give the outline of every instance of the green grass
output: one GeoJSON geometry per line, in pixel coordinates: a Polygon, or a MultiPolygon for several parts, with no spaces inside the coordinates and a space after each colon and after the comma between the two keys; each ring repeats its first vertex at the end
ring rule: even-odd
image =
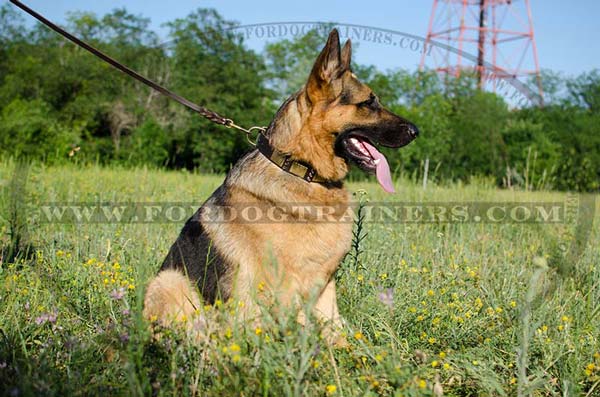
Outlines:
{"type": "MultiPolygon", "coordinates": [[[[30,256],[0,263],[0,395],[199,395],[250,396],[317,395],[355,396],[376,395],[409,396],[445,395],[450,396],[543,396],[600,395],[600,267],[598,219],[581,256],[561,258],[559,244],[569,244],[570,225],[462,224],[363,224],[366,233],[357,261],[348,256],[337,275],[339,307],[348,324],[349,349],[331,349],[319,339],[318,325],[311,321],[304,329],[290,318],[273,318],[266,312],[261,329],[246,328],[234,322],[236,301],[208,309],[212,334],[207,341],[195,343],[179,333],[166,331],[160,341],[153,340],[140,313],[145,284],[153,276],[183,224],[93,224],[71,225],[43,224],[33,217],[16,217],[10,213],[29,214],[43,202],[111,201],[122,202],[194,202],[200,204],[222,182],[222,176],[201,176],[193,173],[72,166],[49,168],[34,166],[18,178],[28,180],[22,196],[11,198],[14,163],[0,163],[0,181],[3,191],[0,206],[1,247],[5,255],[14,243],[15,230],[22,236],[20,247],[30,247],[30,256]],[[393,306],[380,301],[378,294],[391,288],[393,306]],[[120,299],[113,292],[123,285],[126,295],[120,299]]],[[[434,201],[565,201],[564,193],[500,191],[482,184],[422,187],[400,180],[398,195],[386,197],[374,183],[350,183],[349,190],[365,189],[369,200],[434,201]]]]}

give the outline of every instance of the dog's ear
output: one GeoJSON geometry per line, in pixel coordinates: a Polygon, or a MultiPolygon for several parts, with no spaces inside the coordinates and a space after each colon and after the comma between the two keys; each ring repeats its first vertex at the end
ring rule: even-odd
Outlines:
{"type": "Polygon", "coordinates": [[[350,39],[348,39],[342,49],[341,54],[341,59],[342,67],[346,70],[351,70],[352,45],[350,39]]]}
{"type": "Polygon", "coordinates": [[[330,94],[328,88],[331,83],[342,75],[348,69],[351,50],[347,42],[343,53],[340,49],[339,35],[337,29],[333,29],[330,34],[326,44],[317,59],[314,65],[307,84],[307,93],[310,100],[314,101],[330,94]]]}

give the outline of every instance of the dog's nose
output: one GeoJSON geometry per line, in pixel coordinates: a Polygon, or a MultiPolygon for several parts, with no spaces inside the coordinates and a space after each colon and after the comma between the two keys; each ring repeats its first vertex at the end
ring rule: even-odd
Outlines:
{"type": "Polygon", "coordinates": [[[418,128],[413,124],[412,123],[407,125],[407,131],[409,134],[413,139],[419,136],[420,133],[418,128]]]}

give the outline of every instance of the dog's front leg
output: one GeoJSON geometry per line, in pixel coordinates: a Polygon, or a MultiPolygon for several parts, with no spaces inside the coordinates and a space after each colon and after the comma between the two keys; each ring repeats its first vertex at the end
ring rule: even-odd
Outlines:
{"type": "Polygon", "coordinates": [[[342,333],[345,323],[344,319],[340,315],[337,303],[335,281],[333,276],[323,290],[316,303],[314,308],[314,312],[317,318],[325,323],[325,327],[322,334],[329,344],[335,345],[339,347],[344,347],[348,345],[348,343],[345,337],[342,333]]]}

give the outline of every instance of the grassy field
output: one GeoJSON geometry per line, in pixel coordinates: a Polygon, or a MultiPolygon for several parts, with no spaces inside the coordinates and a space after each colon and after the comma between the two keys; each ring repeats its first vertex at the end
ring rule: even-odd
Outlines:
{"type": "MultiPolygon", "coordinates": [[[[458,224],[436,223],[363,224],[367,236],[360,242],[358,258],[348,256],[337,275],[340,309],[348,324],[349,349],[331,349],[319,339],[318,325],[311,321],[305,328],[297,326],[292,318],[272,318],[266,313],[261,329],[232,325],[239,302],[225,302],[202,309],[210,314],[210,339],[196,344],[176,332],[165,331],[160,341],[153,340],[140,312],[144,286],[156,271],[183,223],[124,224],[118,223],[63,225],[41,223],[35,214],[40,204],[50,202],[190,202],[199,204],[222,182],[222,176],[203,176],[190,173],[72,166],[55,168],[33,166],[15,174],[13,163],[0,163],[0,181],[3,190],[0,208],[1,247],[6,257],[0,265],[0,395],[77,395],[358,396],[516,396],[600,396],[600,238],[598,218],[589,238],[572,237],[573,224],[458,224]],[[18,234],[21,248],[29,248],[30,255],[10,262],[7,256],[18,234]],[[560,246],[579,242],[585,249],[577,255],[561,256],[560,246]]],[[[398,181],[398,195],[385,196],[375,184],[349,183],[350,191],[365,190],[368,200],[424,202],[457,201],[566,201],[564,193],[501,191],[481,183],[445,187],[431,186],[425,191],[414,183],[398,181]]]]}

